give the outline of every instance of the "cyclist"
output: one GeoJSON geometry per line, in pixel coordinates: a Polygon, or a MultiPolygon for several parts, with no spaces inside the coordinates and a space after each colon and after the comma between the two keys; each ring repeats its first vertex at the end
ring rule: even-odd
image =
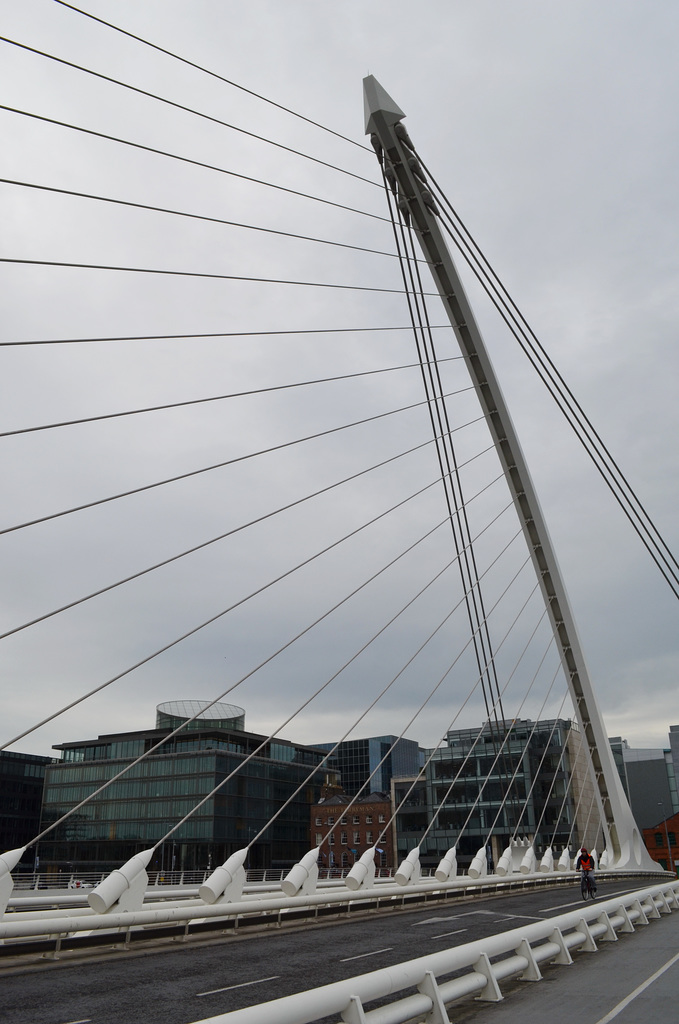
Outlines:
{"type": "Polygon", "coordinates": [[[576,863],[576,870],[581,870],[581,889],[584,893],[587,882],[587,877],[589,877],[593,892],[596,893],[597,889],[596,881],[594,871],[595,864],[592,856],[583,846],[578,856],[576,863]]]}

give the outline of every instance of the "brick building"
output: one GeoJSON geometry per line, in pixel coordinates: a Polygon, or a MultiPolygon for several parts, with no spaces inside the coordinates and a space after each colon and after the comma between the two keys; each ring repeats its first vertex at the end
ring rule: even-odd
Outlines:
{"type": "Polygon", "coordinates": [[[380,851],[376,856],[376,867],[381,868],[394,868],[394,860],[390,798],[384,793],[371,793],[361,797],[354,803],[344,793],[331,796],[310,807],[310,847],[318,847],[319,866],[328,870],[349,869],[369,847],[377,844],[380,851]]]}
{"type": "Polygon", "coordinates": [[[679,847],[677,843],[677,835],[679,831],[679,812],[649,828],[643,828],[643,834],[644,842],[651,857],[666,870],[678,872],[679,868],[679,847]]]}

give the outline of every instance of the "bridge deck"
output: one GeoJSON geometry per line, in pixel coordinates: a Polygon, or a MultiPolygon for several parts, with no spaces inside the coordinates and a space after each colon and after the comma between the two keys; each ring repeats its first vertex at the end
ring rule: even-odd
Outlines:
{"type": "MultiPolygon", "coordinates": [[[[66,944],[59,961],[46,961],[36,956],[6,964],[2,970],[3,1024],[87,1020],[100,1024],[186,1024],[399,963],[421,955],[549,918],[581,907],[577,883],[571,887],[499,896],[471,896],[451,905],[361,915],[310,927],[304,925],[284,931],[262,930],[249,937],[227,936],[135,951],[119,949],[69,952],[66,944]]],[[[617,1004],[672,958],[679,945],[679,915],[675,912],[621,937],[614,943],[600,942],[597,954],[576,953],[574,967],[543,967],[543,983],[502,982],[505,1000],[497,1005],[469,1000],[455,1003],[449,1015],[456,1022],[548,1021],[552,1024],[599,1024],[617,1004]]],[[[644,992],[644,1017],[650,1000],[660,1008],[669,984],[677,985],[676,965],[644,992]]],[[[600,886],[603,900],[628,887],[608,881],[600,886]]],[[[639,1019],[637,1001],[619,1024],[639,1019]]]]}
{"type": "Polygon", "coordinates": [[[637,929],[634,935],[621,935],[617,943],[602,943],[595,954],[579,953],[571,967],[549,967],[544,970],[542,984],[516,982],[503,986],[505,998],[502,1003],[489,1005],[473,1001],[456,1005],[451,1016],[457,1023],[491,1021],[495,1024],[543,1024],[547,1021],[551,1024],[604,1024],[637,1024],[642,1020],[676,1020],[679,985],[679,915],[674,914],[653,922],[651,926],[637,929]]]}

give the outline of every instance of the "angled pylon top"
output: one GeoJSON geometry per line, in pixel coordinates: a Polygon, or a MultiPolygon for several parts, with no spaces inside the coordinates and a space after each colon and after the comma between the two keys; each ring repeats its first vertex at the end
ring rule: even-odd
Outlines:
{"type": "Polygon", "coordinates": [[[379,111],[383,116],[388,125],[393,125],[406,116],[394,101],[374,77],[370,75],[363,79],[364,91],[364,106],[366,126],[365,130],[366,134],[371,134],[375,129],[372,116],[379,111]]]}

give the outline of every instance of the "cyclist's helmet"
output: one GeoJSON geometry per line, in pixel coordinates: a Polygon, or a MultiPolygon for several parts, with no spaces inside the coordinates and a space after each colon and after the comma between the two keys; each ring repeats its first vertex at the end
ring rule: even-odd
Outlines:
{"type": "Polygon", "coordinates": [[[586,854],[588,852],[586,848],[584,847],[581,848],[581,853],[586,854]]]}

